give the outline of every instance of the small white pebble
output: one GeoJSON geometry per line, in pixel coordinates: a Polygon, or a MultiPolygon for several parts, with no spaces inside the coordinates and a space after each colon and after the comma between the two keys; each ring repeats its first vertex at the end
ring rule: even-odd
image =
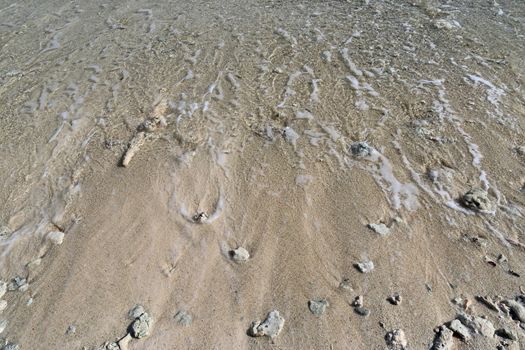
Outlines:
{"type": "Polygon", "coordinates": [[[48,233],[47,238],[50,241],[54,244],[57,245],[59,245],[63,243],[64,235],[64,233],[60,231],[52,231],[48,233]]]}

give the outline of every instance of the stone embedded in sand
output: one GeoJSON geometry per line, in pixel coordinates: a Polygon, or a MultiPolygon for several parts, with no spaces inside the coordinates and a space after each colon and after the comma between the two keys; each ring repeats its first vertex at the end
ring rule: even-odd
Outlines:
{"type": "Polygon", "coordinates": [[[13,291],[17,290],[22,292],[26,291],[29,287],[26,278],[23,278],[19,276],[16,276],[9,284],[7,288],[8,288],[9,291],[13,291]]]}
{"type": "Polygon", "coordinates": [[[112,343],[108,343],[105,348],[107,350],[120,350],[120,349],[119,345],[115,342],[110,342],[112,343]]]}
{"type": "Polygon", "coordinates": [[[372,224],[368,224],[367,227],[377,233],[381,236],[387,236],[390,232],[390,230],[385,224],[381,223],[377,224],[371,223],[372,224]]]}
{"type": "Polygon", "coordinates": [[[351,291],[353,290],[350,279],[349,278],[345,278],[340,282],[339,287],[339,288],[347,291],[351,291]]]}
{"type": "Polygon", "coordinates": [[[326,309],[329,305],[329,302],[325,299],[313,299],[308,302],[309,309],[314,315],[319,316],[323,315],[325,313],[326,309]]]}
{"type": "Polygon", "coordinates": [[[66,331],[66,335],[68,335],[75,334],[76,332],[76,326],[74,325],[69,325],[66,331]]]}
{"type": "Polygon", "coordinates": [[[490,200],[488,197],[488,193],[484,190],[479,188],[473,188],[464,195],[462,199],[465,206],[470,209],[478,211],[491,211],[492,207],[490,200]]]}
{"type": "Polygon", "coordinates": [[[266,319],[262,323],[259,321],[253,321],[248,331],[249,335],[254,337],[267,336],[273,339],[273,338],[277,337],[282,330],[285,322],[284,318],[281,316],[277,310],[272,310],[274,311],[269,312],[266,319]]]}
{"type": "Polygon", "coordinates": [[[407,348],[408,342],[406,338],[406,336],[403,330],[399,329],[394,329],[386,334],[385,339],[386,342],[389,349],[394,350],[403,350],[407,348]]]}
{"type": "Polygon", "coordinates": [[[360,262],[356,264],[355,265],[358,270],[362,273],[368,273],[372,271],[375,267],[373,262],[368,260],[366,261],[360,262]]]}
{"type": "Polygon", "coordinates": [[[230,251],[230,255],[233,261],[234,260],[236,262],[243,262],[247,261],[250,257],[250,255],[248,251],[245,248],[241,247],[236,248],[238,249],[232,250],[230,251]]]}
{"type": "Polygon", "coordinates": [[[521,156],[525,156],[525,146],[523,145],[521,146],[519,146],[515,148],[516,152],[521,156]]]}
{"type": "Polygon", "coordinates": [[[370,315],[370,310],[366,308],[362,307],[355,307],[354,310],[357,314],[362,316],[367,317],[370,315]]]}
{"type": "Polygon", "coordinates": [[[372,148],[365,142],[355,142],[350,145],[350,150],[353,155],[359,157],[366,157],[371,155],[372,153],[372,148]]]}
{"type": "Polygon", "coordinates": [[[469,341],[472,337],[470,330],[468,329],[460,320],[456,319],[452,321],[451,321],[449,325],[448,326],[458,337],[464,341],[469,341]]]}
{"type": "Polygon", "coordinates": [[[398,305],[402,302],[402,298],[400,294],[398,293],[393,293],[388,299],[389,302],[394,305],[398,305]]]}
{"type": "Polygon", "coordinates": [[[353,306],[358,307],[362,307],[364,304],[364,297],[362,295],[357,295],[352,303],[353,306]]]}
{"type": "Polygon", "coordinates": [[[453,348],[454,343],[453,338],[453,331],[444,325],[439,328],[439,329],[434,339],[433,346],[432,344],[431,350],[452,350],[453,348]]]}
{"type": "Polygon", "coordinates": [[[520,303],[514,300],[507,299],[509,300],[504,300],[502,303],[508,307],[515,318],[522,322],[525,322],[525,307],[520,303]]]}
{"type": "Polygon", "coordinates": [[[134,319],[138,318],[139,317],[146,312],[143,306],[139,304],[138,304],[133,307],[133,308],[129,310],[128,314],[129,318],[134,319]]]}
{"type": "Polygon", "coordinates": [[[60,231],[52,231],[47,234],[47,239],[52,243],[56,245],[59,245],[63,243],[64,235],[64,233],[60,231]]]}
{"type": "Polygon", "coordinates": [[[180,324],[184,326],[189,326],[191,325],[193,320],[191,315],[186,311],[185,310],[181,310],[177,312],[177,313],[174,317],[175,321],[180,324]]]}
{"type": "Polygon", "coordinates": [[[131,325],[131,334],[134,338],[138,338],[138,339],[146,337],[150,334],[151,329],[153,325],[153,320],[151,316],[147,313],[145,312],[137,318],[135,320],[131,325]]]}
{"type": "Polygon", "coordinates": [[[206,222],[208,218],[208,215],[204,212],[198,212],[192,217],[192,221],[195,223],[201,224],[206,222]]]}

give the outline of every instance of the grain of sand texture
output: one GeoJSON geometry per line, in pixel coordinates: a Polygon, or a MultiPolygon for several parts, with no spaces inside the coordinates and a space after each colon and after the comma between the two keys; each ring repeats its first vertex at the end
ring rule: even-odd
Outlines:
{"type": "Polygon", "coordinates": [[[117,1],[0,1],[0,348],[13,350],[80,349],[84,350],[195,349],[518,349],[525,346],[525,3],[519,0],[483,1],[380,0],[316,1],[227,0],[213,1],[117,1]]]}

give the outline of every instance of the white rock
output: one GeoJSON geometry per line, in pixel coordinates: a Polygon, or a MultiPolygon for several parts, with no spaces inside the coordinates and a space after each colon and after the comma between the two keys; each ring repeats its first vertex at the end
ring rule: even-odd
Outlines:
{"type": "Polygon", "coordinates": [[[373,262],[371,261],[364,261],[356,264],[356,266],[360,272],[364,273],[368,273],[372,271],[375,267],[373,262]]]}
{"type": "Polygon", "coordinates": [[[0,313],[4,311],[6,309],[8,305],[7,301],[4,300],[0,300],[0,313]]]}
{"type": "Polygon", "coordinates": [[[273,339],[273,338],[277,337],[282,330],[283,329],[285,320],[279,313],[277,310],[272,310],[274,311],[269,312],[264,322],[256,321],[252,322],[251,326],[249,330],[249,335],[256,337],[267,336],[273,339]]]}
{"type": "Polygon", "coordinates": [[[367,227],[377,233],[381,236],[386,236],[390,233],[390,229],[384,224],[383,223],[375,224],[371,223],[373,224],[368,224],[367,227]]]}
{"type": "Polygon", "coordinates": [[[247,261],[250,257],[250,255],[248,251],[245,248],[241,247],[236,248],[238,249],[233,250],[230,252],[231,256],[232,259],[237,262],[243,262],[247,261]]]}
{"type": "Polygon", "coordinates": [[[3,332],[7,326],[8,325],[8,321],[4,319],[3,319],[1,320],[0,321],[0,334],[3,333],[3,332]]]}
{"type": "Polygon", "coordinates": [[[0,281],[0,298],[4,296],[7,290],[7,283],[3,281],[0,281]]]}
{"type": "Polygon", "coordinates": [[[390,332],[389,331],[385,337],[386,342],[390,350],[405,350],[408,343],[406,336],[403,330],[399,329],[395,329],[390,332]]]}
{"type": "Polygon", "coordinates": [[[52,231],[48,233],[47,238],[49,241],[56,245],[59,245],[63,243],[64,235],[64,233],[60,231],[52,231]]]}

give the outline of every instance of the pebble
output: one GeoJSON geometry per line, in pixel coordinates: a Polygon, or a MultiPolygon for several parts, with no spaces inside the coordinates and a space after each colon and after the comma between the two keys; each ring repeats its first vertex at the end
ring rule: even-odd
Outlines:
{"type": "Polygon", "coordinates": [[[370,315],[370,310],[366,308],[362,307],[355,307],[354,310],[356,313],[362,316],[367,317],[370,315]]]}
{"type": "Polygon", "coordinates": [[[236,248],[238,249],[232,250],[230,251],[230,255],[233,261],[234,260],[236,262],[243,262],[247,261],[250,257],[250,255],[248,251],[245,248],[241,247],[236,248]]]}
{"type": "Polygon", "coordinates": [[[373,262],[371,261],[362,261],[364,262],[360,262],[355,265],[358,270],[362,273],[367,273],[371,272],[374,268],[375,267],[373,262]]]}
{"type": "Polygon", "coordinates": [[[525,308],[523,305],[516,301],[512,300],[508,299],[510,300],[504,300],[502,303],[507,306],[508,306],[513,315],[521,322],[525,322],[525,308]]]}
{"type": "Polygon", "coordinates": [[[76,333],[76,326],[74,325],[69,325],[66,331],[67,336],[68,335],[71,335],[76,333]]]}
{"type": "Polygon", "coordinates": [[[444,325],[439,328],[439,329],[434,339],[433,346],[432,344],[431,350],[452,350],[454,345],[453,338],[453,332],[449,328],[444,325]]]}
{"type": "Polygon", "coordinates": [[[206,222],[208,218],[208,215],[204,212],[198,212],[192,217],[192,221],[195,223],[202,224],[206,222]]]}
{"type": "Polygon", "coordinates": [[[146,337],[149,335],[153,324],[153,320],[151,316],[150,317],[148,313],[145,312],[137,318],[135,320],[132,324],[131,327],[131,332],[130,332],[133,337],[138,339],[146,337]]]}
{"type": "Polygon", "coordinates": [[[406,336],[403,330],[399,329],[394,329],[386,334],[385,339],[386,342],[388,347],[392,350],[403,350],[407,348],[408,342],[406,338],[406,336]]]}
{"type": "Polygon", "coordinates": [[[143,306],[139,304],[138,304],[133,307],[133,308],[129,310],[128,314],[129,318],[134,319],[138,318],[139,317],[146,312],[143,306]]]}
{"type": "Polygon", "coordinates": [[[60,231],[52,231],[47,234],[47,239],[52,243],[56,245],[61,245],[63,242],[64,237],[64,233],[60,231]]]}
{"type": "Polygon", "coordinates": [[[0,313],[1,313],[7,308],[8,304],[6,300],[0,300],[0,313]]]}
{"type": "Polygon", "coordinates": [[[521,146],[519,146],[515,148],[516,151],[519,155],[524,156],[525,156],[525,146],[523,145],[521,146]]]}
{"type": "Polygon", "coordinates": [[[393,293],[388,299],[389,302],[394,305],[398,305],[402,302],[402,298],[400,294],[398,293],[393,293]]]}
{"type": "Polygon", "coordinates": [[[351,283],[349,278],[345,278],[340,282],[339,287],[339,288],[344,290],[351,291],[353,290],[351,283]]]}
{"type": "Polygon", "coordinates": [[[381,236],[387,236],[390,232],[390,230],[385,224],[381,223],[377,224],[370,223],[372,224],[368,224],[367,227],[377,233],[381,236]]]}
{"type": "Polygon", "coordinates": [[[8,321],[4,319],[1,319],[0,322],[0,334],[3,333],[3,332],[7,326],[8,325],[8,321]]]}
{"type": "Polygon", "coordinates": [[[495,329],[491,321],[485,318],[477,316],[472,316],[465,314],[461,314],[456,318],[462,323],[467,326],[473,330],[477,333],[482,335],[486,337],[492,338],[495,333],[495,329]]]}
{"type": "Polygon", "coordinates": [[[320,316],[325,313],[326,309],[329,305],[329,302],[325,299],[313,299],[315,300],[310,300],[308,303],[309,308],[313,315],[320,316]]]}
{"type": "Polygon", "coordinates": [[[353,155],[359,157],[366,157],[371,155],[372,153],[372,148],[365,142],[355,142],[350,145],[350,150],[353,155]]]}
{"type": "Polygon", "coordinates": [[[479,188],[473,188],[464,195],[462,199],[465,206],[470,209],[477,211],[491,211],[492,207],[490,200],[488,197],[488,193],[484,190],[479,188]]]}
{"type": "Polygon", "coordinates": [[[352,304],[352,305],[356,307],[362,307],[364,304],[364,297],[361,295],[360,295],[356,297],[355,298],[352,304]]]}
{"type": "Polygon", "coordinates": [[[466,341],[470,340],[472,336],[470,331],[460,320],[456,319],[452,321],[451,321],[448,327],[461,339],[464,341],[466,341]]]}
{"type": "Polygon", "coordinates": [[[273,339],[273,338],[277,337],[282,330],[284,326],[285,321],[283,317],[282,317],[277,310],[272,310],[274,311],[269,312],[266,318],[262,323],[259,321],[253,321],[248,331],[249,335],[254,337],[267,336],[273,339]]]}
{"type": "Polygon", "coordinates": [[[191,315],[187,312],[184,310],[179,310],[174,317],[175,321],[180,324],[184,326],[188,326],[191,325],[193,320],[191,315]]]}
{"type": "Polygon", "coordinates": [[[7,288],[9,291],[13,291],[18,290],[22,291],[22,292],[28,289],[28,286],[26,278],[21,278],[23,277],[16,276],[11,282],[8,286],[7,288]]]}

